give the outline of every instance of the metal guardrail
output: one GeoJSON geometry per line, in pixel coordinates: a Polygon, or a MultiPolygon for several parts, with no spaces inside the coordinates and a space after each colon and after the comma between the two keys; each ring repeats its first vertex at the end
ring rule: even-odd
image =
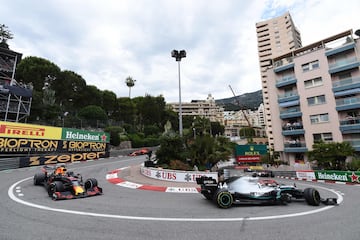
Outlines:
{"type": "Polygon", "coordinates": [[[0,171],[2,170],[6,170],[19,168],[20,161],[19,157],[16,157],[12,158],[0,158],[0,171]]]}

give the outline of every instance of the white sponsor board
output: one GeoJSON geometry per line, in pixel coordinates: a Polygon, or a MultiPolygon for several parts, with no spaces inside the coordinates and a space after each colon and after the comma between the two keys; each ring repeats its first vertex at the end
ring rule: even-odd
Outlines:
{"type": "Polygon", "coordinates": [[[168,181],[177,182],[181,182],[196,183],[196,178],[203,176],[211,177],[214,179],[218,180],[218,173],[216,172],[191,171],[181,171],[165,169],[157,168],[151,168],[142,166],[141,169],[141,174],[147,177],[153,178],[154,179],[168,181]]]}
{"type": "Polygon", "coordinates": [[[316,177],[314,172],[312,171],[296,171],[296,175],[298,179],[314,180],[316,180],[316,177]]]}

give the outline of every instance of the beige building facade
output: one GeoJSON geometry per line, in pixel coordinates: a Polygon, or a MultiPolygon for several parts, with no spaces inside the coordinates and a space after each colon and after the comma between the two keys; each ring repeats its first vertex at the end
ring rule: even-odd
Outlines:
{"type": "Polygon", "coordinates": [[[258,46],[258,53],[260,70],[262,85],[263,98],[266,128],[270,148],[273,149],[275,141],[272,128],[270,105],[269,98],[270,93],[269,88],[271,84],[267,78],[266,72],[268,68],[272,66],[272,59],[301,47],[302,46],[300,33],[294,24],[289,12],[287,12],[281,16],[268,20],[256,23],[256,27],[258,46]]]}
{"type": "MultiPolygon", "coordinates": [[[[190,102],[183,102],[181,103],[182,115],[185,116],[198,116],[203,117],[208,119],[212,122],[223,122],[223,113],[224,109],[220,106],[216,105],[214,97],[210,94],[208,94],[208,96],[206,100],[193,100],[190,102]]],[[[179,103],[171,103],[167,104],[170,105],[173,110],[178,113],[179,111],[179,103]]]]}
{"type": "Polygon", "coordinates": [[[291,164],[307,162],[306,152],[312,150],[312,145],[317,141],[322,140],[326,142],[336,142],[349,141],[356,151],[360,151],[360,56],[360,38],[354,38],[352,30],[348,30],[301,48],[289,52],[273,59],[273,64],[263,73],[267,81],[268,100],[268,105],[270,109],[270,118],[271,128],[267,129],[274,138],[274,150],[280,153],[281,160],[287,161],[291,164]]]}

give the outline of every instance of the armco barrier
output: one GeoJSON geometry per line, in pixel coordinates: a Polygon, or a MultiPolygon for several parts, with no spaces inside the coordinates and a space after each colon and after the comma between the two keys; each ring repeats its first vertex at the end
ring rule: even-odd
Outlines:
{"type": "Polygon", "coordinates": [[[20,161],[18,157],[14,157],[16,158],[0,158],[0,171],[3,170],[14,169],[18,168],[20,163],[19,163],[20,161]]]}

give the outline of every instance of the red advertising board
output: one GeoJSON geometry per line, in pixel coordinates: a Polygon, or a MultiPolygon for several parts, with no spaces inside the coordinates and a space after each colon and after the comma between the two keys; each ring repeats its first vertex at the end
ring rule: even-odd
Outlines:
{"type": "Polygon", "coordinates": [[[243,162],[241,163],[246,162],[260,162],[260,155],[243,155],[241,156],[236,156],[236,160],[238,163],[243,162]]]}

